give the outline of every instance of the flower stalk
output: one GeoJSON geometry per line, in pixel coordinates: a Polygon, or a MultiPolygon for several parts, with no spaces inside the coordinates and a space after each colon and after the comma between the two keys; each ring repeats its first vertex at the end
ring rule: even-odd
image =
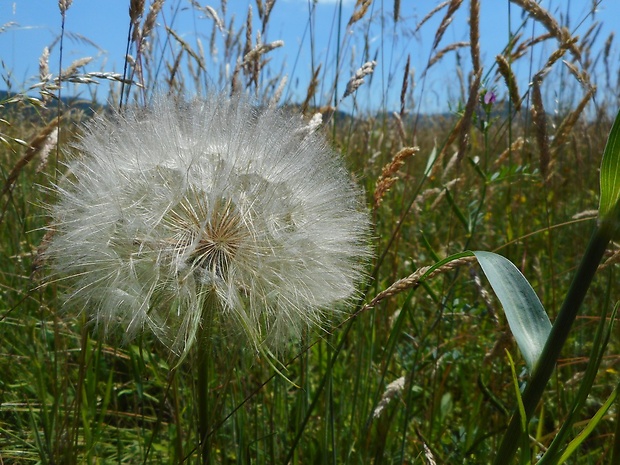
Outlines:
{"type": "Polygon", "coordinates": [[[206,464],[210,463],[210,457],[209,436],[211,432],[211,424],[209,410],[209,391],[210,369],[211,343],[211,325],[209,324],[217,311],[216,307],[217,304],[215,299],[207,299],[204,304],[203,311],[203,322],[198,331],[197,343],[196,347],[197,351],[197,383],[198,417],[198,444],[202,463],[206,464]]]}

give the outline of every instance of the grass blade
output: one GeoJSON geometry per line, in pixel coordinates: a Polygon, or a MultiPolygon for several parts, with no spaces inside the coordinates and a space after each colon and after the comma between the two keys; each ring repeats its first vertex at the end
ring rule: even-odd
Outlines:
{"type": "Polygon", "coordinates": [[[551,329],[551,323],[539,299],[529,283],[512,262],[497,254],[489,252],[476,251],[474,253],[503,307],[511,330],[526,362],[530,373],[534,370],[551,329]]]}
{"type": "Polygon", "coordinates": [[[619,112],[610,131],[603,155],[600,173],[600,192],[599,215],[599,220],[606,221],[611,219],[614,225],[614,229],[617,231],[620,220],[617,213],[618,203],[620,199],[620,112],[619,112]],[[610,217],[612,211],[616,211],[614,217],[610,217]]]}

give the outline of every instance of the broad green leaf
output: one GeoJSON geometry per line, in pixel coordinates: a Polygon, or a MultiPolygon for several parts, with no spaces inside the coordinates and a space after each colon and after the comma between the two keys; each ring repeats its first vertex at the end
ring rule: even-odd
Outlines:
{"type": "Polygon", "coordinates": [[[608,137],[602,160],[600,175],[600,189],[599,220],[610,220],[614,223],[618,222],[620,218],[607,218],[611,212],[616,211],[617,204],[620,199],[620,111],[616,118],[608,137]]]}
{"type": "Polygon", "coordinates": [[[551,329],[551,323],[539,299],[529,283],[512,262],[501,256],[492,252],[476,251],[474,253],[493,289],[504,309],[512,333],[531,373],[534,369],[542,351],[551,329]]]}

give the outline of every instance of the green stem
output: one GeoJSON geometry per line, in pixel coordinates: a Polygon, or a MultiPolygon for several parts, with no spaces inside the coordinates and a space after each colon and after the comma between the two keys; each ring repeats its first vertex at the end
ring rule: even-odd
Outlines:
{"type": "MultiPolygon", "coordinates": [[[[572,325],[611,238],[612,229],[604,225],[595,230],[590,240],[584,256],[576,273],[545,345],[539,361],[525,390],[522,397],[527,424],[540,400],[546,385],[552,374],[561,351],[566,341],[572,325]]],[[[509,464],[521,441],[517,440],[524,433],[521,429],[521,419],[518,411],[515,411],[503,438],[494,462],[495,465],[509,464]]]]}
{"type": "MultiPolygon", "coordinates": [[[[611,460],[609,463],[619,463],[620,459],[620,416],[616,414],[615,425],[615,432],[613,438],[611,460]]],[[[620,396],[616,400],[616,411],[620,406],[620,396]]]]}
{"type": "Polygon", "coordinates": [[[202,464],[210,464],[210,448],[208,444],[208,439],[210,431],[209,410],[209,404],[208,400],[209,390],[209,357],[211,350],[211,343],[210,334],[211,322],[214,315],[214,299],[206,298],[203,307],[202,321],[197,332],[197,343],[195,346],[198,352],[197,357],[197,386],[198,408],[198,434],[200,455],[202,464]]]}
{"type": "Polygon", "coordinates": [[[199,440],[200,454],[202,458],[202,463],[205,464],[209,463],[209,448],[206,444],[209,430],[207,393],[208,395],[208,383],[209,379],[208,372],[208,362],[206,359],[206,350],[199,344],[198,365],[198,377],[197,381],[198,389],[198,422],[199,440]]]}

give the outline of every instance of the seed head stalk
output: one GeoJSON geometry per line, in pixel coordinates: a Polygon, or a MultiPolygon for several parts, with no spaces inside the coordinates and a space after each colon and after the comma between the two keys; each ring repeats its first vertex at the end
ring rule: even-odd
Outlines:
{"type": "Polygon", "coordinates": [[[198,331],[198,340],[196,345],[197,353],[197,371],[198,423],[198,444],[202,463],[206,464],[210,463],[210,448],[208,444],[211,426],[209,410],[209,398],[210,362],[211,346],[211,332],[212,326],[210,323],[216,314],[217,300],[212,298],[206,298],[203,307],[203,322],[198,331]]]}

